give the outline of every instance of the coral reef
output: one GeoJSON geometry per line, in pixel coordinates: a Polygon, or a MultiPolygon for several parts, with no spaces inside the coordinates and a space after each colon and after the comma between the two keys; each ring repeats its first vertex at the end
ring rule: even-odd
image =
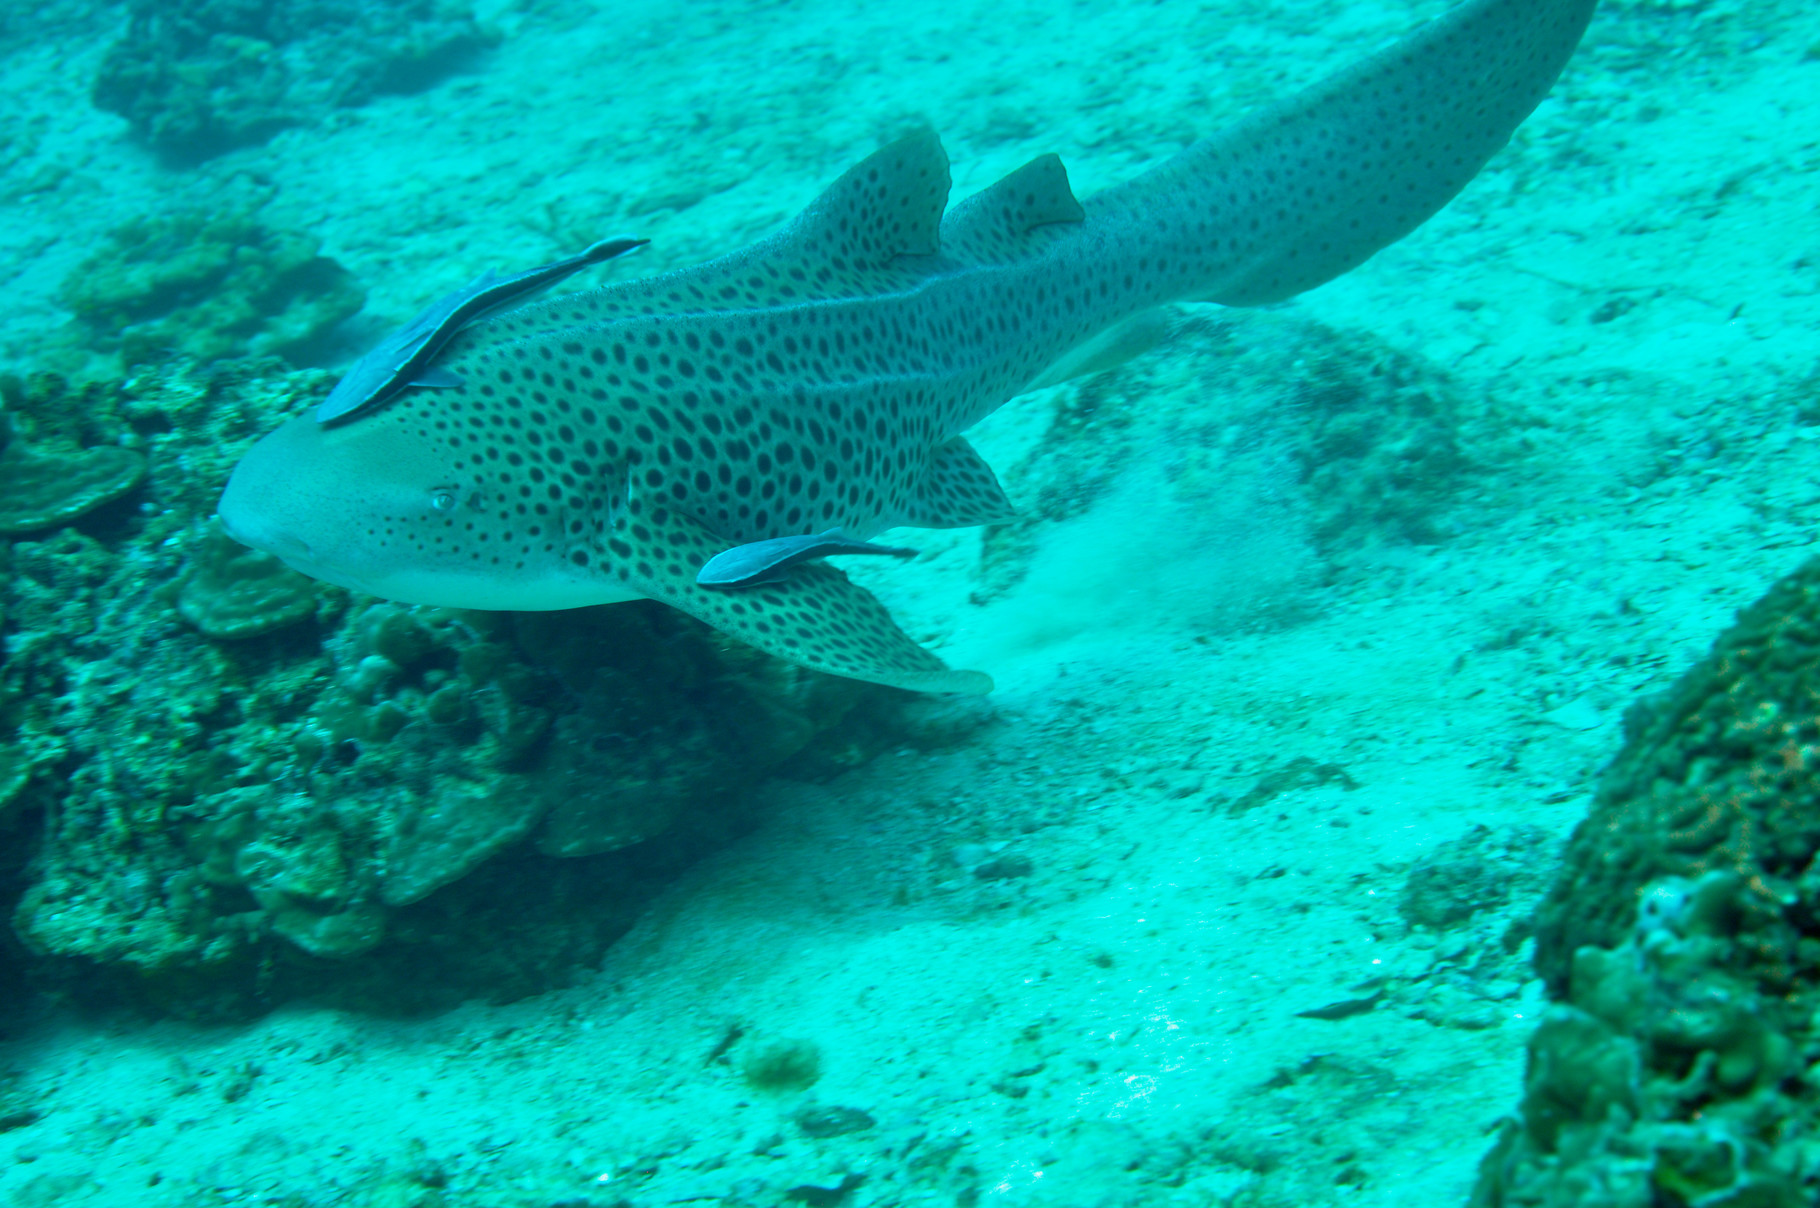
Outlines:
{"type": "Polygon", "coordinates": [[[205,636],[223,639],[255,637],[313,617],[316,607],[314,582],[291,570],[270,555],[239,545],[212,523],[191,544],[190,570],[179,580],[175,606],[179,614],[205,636]]]}
{"type": "Polygon", "coordinates": [[[1795,1208],[1820,1199],[1820,852],[1820,560],[1780,581],[1676,684],[1626,717],[1627,743],[1605,774],[1593,809],[1569,842],[1561,874],[1538,913],[1536,964],[1556,1002],[1531,1040],[1523,1105],[1483,1164],[1475,1205],[1795,1208]]]}
{"type": "Polygon", "coordinates": [[[14,390],[25,427],[48,434],[79,400],[68,434],[138,441],[150,467],[144,507],[95,532],[64,528],[3,547],[10,572],[0,583],[6,642],[0,689],[0,816],[33,851],[12,918],[43,980],[131,996],[190,1016],[244,1011],[295,993],[341,993],[365,1001],[526,992],[593,958],[626,925],[649,878],[742,827],[744,788],[790,759],[834,767],[894,739],[884,723],[899,694],[801,671],[729,642],[673,610],[639,603],[553,614],[472,613],[381,604],[306,580],[228,541],[207,517],[229,469],[253,436],[320,389],[320,376],[242,362],[211,376],[177,367],[82,392],[42,377],[14,390]]]}
{"type": "MultiPolygon", "coordinates": [[[[5,411],[0,411],[0,538],[58,527],[132,491],[143,479],[146,467],[142,456],[114,445],[86,449],[67,447],[54,451],[34,450],[22,439],[14,439],[12,425],[5,411]]],[[[14,380],[7,384],[7,394],[23,398],[24,384],[14,380]]]]}
{"type": "Polygon", "coordinates": [[[205,361],[234,355],[305,357],[337,324],[361,310],[366,294],[343,266],[319,253],[317,240],[304,234],[270,228],[248,213],[217,215],[188,211],[129,221],[111,232],[106,246],[75,268],[61,284],[62,301],[78,319],[80,343],[116,352],[128,367],[178,355],[205,361]]]}
{"type": "Polygon", "coordinates": [[[131,0],[129,30],[106,53],[92,91],[96,106],[127,118],[135,134],[172,160],[192,162],[263,140],[282,128],[314,122],[338,107],[358,106],[381,92],[413,91],[456,69],[496,38],[477,24],[469,7],[441,0],[374,3],[369,0],[294,0],[281,4],[250,4],[237,0],[131,0]]]}
{"type": "Polygon", "coordinates": [[[144,461],[130,450],[113,447],[46,453],[33,451],[17,440],[0,452],[0,536],[12,536],[60,526],[132,491],[145,475],[144,461]]]}

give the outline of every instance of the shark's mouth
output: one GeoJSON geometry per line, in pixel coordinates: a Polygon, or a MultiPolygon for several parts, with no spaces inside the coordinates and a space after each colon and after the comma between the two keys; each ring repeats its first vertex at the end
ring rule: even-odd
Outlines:
{"type": "Polygon", "coordinates": [[[260,530],[235,521],[233,509],[223,509],[217,517],[228,536],[244,545],[277,558],[289,568],[311,578],[363,593],[383,595],[382,591],[352,575],[325,564],[316,557],[306,541],[287,532],[270,529],[260,530]]]}

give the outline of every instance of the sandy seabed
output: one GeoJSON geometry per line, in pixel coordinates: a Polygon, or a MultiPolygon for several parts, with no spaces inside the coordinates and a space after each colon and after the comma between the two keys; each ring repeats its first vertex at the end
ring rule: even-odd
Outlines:
{"type": "MultiPolygon", "coordinates": [[[[50,1018],[4,1045],[5,1065],[40,1090],[43,1119],[0,1136],[0,1200],[16,1205],[745,1203],[1142,1205],[1462,1203],[1491,1128],[1517,1105],[1524,1040],[1544,1000],[1509,932],[1533,893],[1442,934],[1409,929],[1397,908],[1411,866],[1483,826],[1491,844],[1541,833],[1540,861],[1582,816],[1628,703],[1678,676],[1748,602],[1810,555],[1820,495],[1814,376],[1820,345],[1820,16],[1808,4],[1606,2],[1563,81],[1505,153],[1443,214],[1354,273],[1268,314],[1372,335],[1522,418],[1523,433],[1443,542],[1314,555],[1294,511],[1242,481],[1243,526],[1149,508],[1136,487],[1044,530],[1025,583],[978,604],[978,534],[916,534],[924,558],[860,572],[918,638],[998,679],[995,719],[949,750],[895,752],[828,784],[768,783],[762,829],[686,873],[582,985],[504,1006],[471,1005],[423,1022],[384,1021],[299,1006],[233,1029],[50,1018]],[[815,1046],[821,1075],[809,1089],[756,1090],[741,1074],[741,1055],[793,1042],[815,1046]],[[1252,789],[1297,758],[1341,768],[1239,809],[1252,789]]],[[[1442,6],[1302,0],[1154,4],[955,1],[929,7],[811,2],[492,6],[505,41],[475,71],[183,171],[161,169],[86,97],[106,36],[66,34],[6,48],[0,128],[13,132],[0,244],[9,277],[0,353],[28,368],[33,334],[62,321],[55,284],[125,217],[211,198],[261,199],[270,220],[307,229],[366,284],[380,331],[485,268],[534,264],[619,229],[653,238],[645,272],[698,261],[766,232],[907,122],[942,130],[961,197],[1042,151],[1060,151],[1081,195],[1128,177],[1238,111],[1358,57],[1442,6]]],[[[1017,399],[974,433],[989,461],[1015,468],[1068,399],[1066,387],[1017,399]]],[[[1140,487],[1167,449],[1128,472],[1140,487]]]]}

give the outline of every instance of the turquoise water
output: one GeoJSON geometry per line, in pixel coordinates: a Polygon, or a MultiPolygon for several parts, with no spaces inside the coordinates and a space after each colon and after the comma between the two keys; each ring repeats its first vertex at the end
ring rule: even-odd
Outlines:
{"type": "Polygon", "coordinates": [[[1181,307],[1168,341],[1108,373],[1016,398],[969,434],[1024,515],[994,530],[896,531],[920,556],[848,565],[919,643],[998,682],[984,702],[925,701],[795,672],[649,603],[514,618],[403,607],[281,576],[210,527],[225,478],[255,438],[323,396],[349,362],[427,304],[481,275],[541,265],[622,231],[653,240],[640,256],[564,283],[578,289],[694,264],[767,234],[883,141],[923,122],[942,133],[958,199],[1053,150],[1084,197],[1408,31],[1444,4],[488,4],[445,11],[300,5],[263,27],[203,5],[126,10],[71,1],[0,17],[0,233],[11,269],[0,343],[8,431],[0,514],[29,515],[0,545],[0,887],[7,896],[0,1114],[0,1203],[26,1205],[1278,1205],[1466,1203],[1496,1125],[1520,1111],[1526,1045],[1549,1005],[1528,923],[1639,697],[1672,684],[1746,605],[1809,557],[1815,516],[1818,20],[1804,4],[1607,2],[1551,96],[1453,205],[1354,272],[1277,307],[1181,307]]]}

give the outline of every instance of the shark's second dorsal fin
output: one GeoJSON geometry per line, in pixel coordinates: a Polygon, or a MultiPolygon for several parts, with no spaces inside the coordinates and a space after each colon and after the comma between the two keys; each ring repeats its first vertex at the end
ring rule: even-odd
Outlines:
{"type": "Polygon", "coordinates": [[[942,249],[954,258],[973,263],[1002,262],[1016,257],[1029,247],[1028,233],[1039,227],[1059,223],[1078,223],[1085,219],[1085,210],[1072,192],[1065,167],[1058,156],[1049,153],[1033,160],[956,205],[941,225],[942,249]]]}

